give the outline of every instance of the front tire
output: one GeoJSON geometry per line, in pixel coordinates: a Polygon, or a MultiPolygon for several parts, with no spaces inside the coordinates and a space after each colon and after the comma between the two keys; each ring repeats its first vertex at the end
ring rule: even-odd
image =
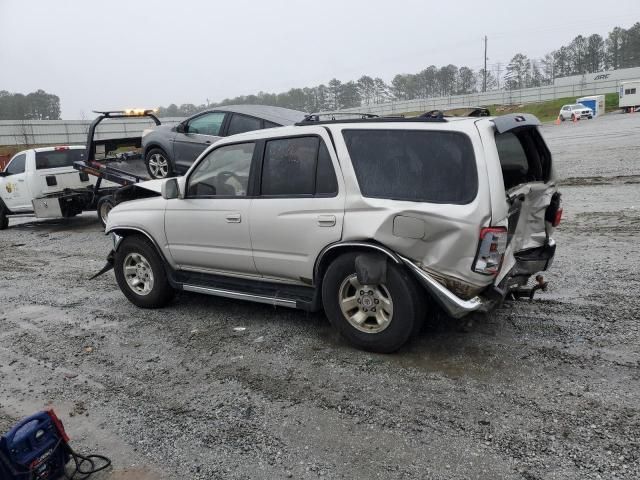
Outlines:
{"type": "Polygon", "coordinates": [[[142,308],[159,308],[167,304],[173,297],[175,292],[169,284],[163,262],[156,250],[146,239],[139,236],[129,236],[124,239],[115,255],[114,262],[114,271],[118,285],[126,297],[135,305],[142,308]]]}
{"type": "Polygon", "coordinates": [[[98,217],[103,227],[106,227],[106,223],[108,218],[109,213],[115,205],[115,201],[113,196],[109,195],[103,197],[99,199],[97,206],[98,217]]]}
{"type": "Polygon", "coordinates": [[[348,253],[339,257],[330,264],[323,279],[322,292],[324,310],[331,323],[350,343],[365,350],[382,353],[390,353],[399,349],[419,328],[424,318],[424,293],[420,291],[414,280],[406,270],[388,261],[386,279],[378,285],[361,285],[357,280],[355,260],[359,253],[348,253]]]}
{"type": "Polygon", "coordinates": [[[153,148],[146,153],[145,160],[145,164],[148,172],[152,179],[161,179],[169,177],[173,175],[173,169],[168,156],[161,148],[153,148]]]}

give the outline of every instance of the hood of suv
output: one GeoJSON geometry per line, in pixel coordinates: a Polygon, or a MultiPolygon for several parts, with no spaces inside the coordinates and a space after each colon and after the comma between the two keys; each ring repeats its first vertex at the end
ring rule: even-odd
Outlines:
{"type": "Polygon", "coordinates": [[[161,192],[162,185],[167,179],[157,179],[155,180],[151,180],[135,184],[136,187],[151,191],[160,194],[161,192]]]}

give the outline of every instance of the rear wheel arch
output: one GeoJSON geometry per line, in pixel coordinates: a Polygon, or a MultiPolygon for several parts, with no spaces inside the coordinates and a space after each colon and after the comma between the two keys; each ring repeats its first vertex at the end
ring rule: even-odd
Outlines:
{"type": "Polygon", "coordinates": [[[398,265],[403,265],[403,263],[397,255],[391,250],[373,241],[348,241],[328,245],[319,254],[314,267],[314,284],[317,288],[321,289],[322,280],[326,271],[329,266],[335,259],[344,254],[353,252],[370,253],[378,253],[381,257],[385,257],[398,265]]]}

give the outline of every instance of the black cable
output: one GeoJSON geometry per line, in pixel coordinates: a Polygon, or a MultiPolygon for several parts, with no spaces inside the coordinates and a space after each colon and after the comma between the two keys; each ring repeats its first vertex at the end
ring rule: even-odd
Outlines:
{"type": "Polygon", "coordinates": [[[105,456],[96,454],[93,454],[86,456],[79,454],[72,449],[69,445],[66,445],[67,450],[73,460],[76,468],[70,476],[65,472],[65,477],[69,480],[87,480],[90,476],[111,466],[111,460],[105,456]],[[86,462],[90,465],[89,469],[83,471],[82,467],[86,462]],[[93,460],[100,460],[104,464],[96,468],[96,462],[93,460]]]}

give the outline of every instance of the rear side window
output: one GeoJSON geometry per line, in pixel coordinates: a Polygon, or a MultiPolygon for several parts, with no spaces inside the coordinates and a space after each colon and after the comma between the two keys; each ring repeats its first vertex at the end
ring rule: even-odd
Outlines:
{"type": "Polygon", "coordinates": [[[528,128],[517,132],[507,132],[495,135],[496,145],[499,157],[505,186],[507,190],[524,183],[539,181],[548,181],[551,169],[551,157],[548,149],[537,129],[528,128]]]}
{"type": "Polygon", "coordinates": [[[470,139],[464,134],[457,132],[414,130],[344,130],[343,134],[362,194],[366,197],[437,203],[465,204],[470,202],[475,198],[478,188],[477,170],[473,148],[470,139]]]}
{"type": "Polygon", "coordinates": [[[314,196],[328,196],[337,194],[338,188],[335,172],[328,149],[323,141],[318,137],[300,137],[279,139],[266,142],[262,171],[261,194],[265,196],[314,196]]]}
{"type": "Polygon", "coordinates": [[[230,135],[252,131],[261,129],[262,125],[262,121],[259,119],[243,115],[237,114],[233,114],[229,123],[227,135],[230,135]]]}
{"type": "Polygon", "coordinates": [[[36,170],[55,168],[72,167],[75,162],[84,160],[85,156],[85,149],[67,149],[65,150],[60,150],[40,152],[36,152],[36,170]]]}
{"type": "Polygon", "coordinates": [[[25,172],[25,166],[26,154],[20,154],[13,158],[13,159],[8,165],[5,170],[9,174],[11,175],[23,173],[25,172]]]}

